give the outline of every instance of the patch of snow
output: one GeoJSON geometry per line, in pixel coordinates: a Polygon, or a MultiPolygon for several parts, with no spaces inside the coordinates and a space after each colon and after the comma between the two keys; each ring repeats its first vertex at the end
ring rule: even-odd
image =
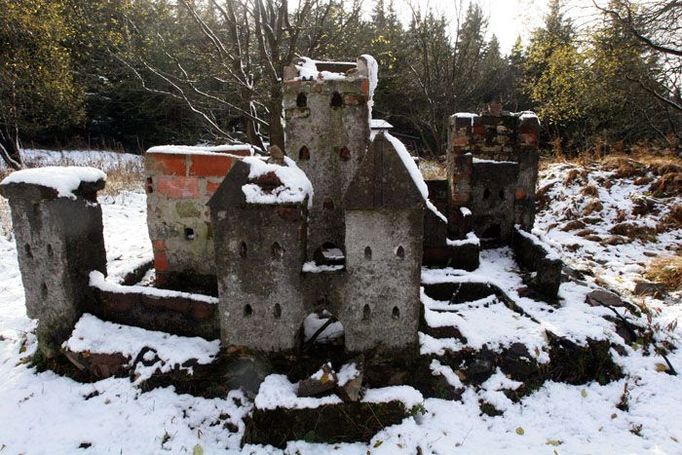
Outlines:
{"type": "Polygon", "coordinates": [[[369,403],[384,403],[392,401],[398,401],[402,402],[406,409],[409,410],[418,405],[422,404],[424,401],[422,394],[411,386],[402,385],[400,386],[393,386],[371,389],[367,389],[361,401],[369,403]]]}
{"type": "Polygon", "coordinates": [[[302,272],[307,273],[316,273],[333,272],[340,271],[345,269],[345,265],[319,265],[314,261],[308,261],[303,264],[302,268],[302,272]]]}
{"type": "Polygon", "coordinates": [[[483,164],[487,163],[492,164],[518,164],[518,162],[516,161],[507,161],[493,160],[487,159],[473,158],[473,163],[476,164],[483,164]]]}
{"type": "Polygon", "coordinates": [[[215,297],[199,294],[142,286],[137,285],[127,286],[123,285],[107,280],[101,272],[97,271],[91,271],[89,277],[89,285],[103,291],[121,294],[143,294],[149,296],[164,298],[181,298],[203,302],[213,304],[217,304],[219,299],[215,297]]]}
{"type": "Polygon", "coordinates": [[[473,231],[467,234],[465,239],[452,240],[448,238],[446,241],[447,245],[454,247],[468,245],[473,245],[480,246],[480,240],[473,231]]]}
{"type": "Polygon", "coordinates": [[[463,217],[467,217],[472,215],[472,213],[470,209],[466,207],[460,207],[460,211],[463,217]]]}
{"type": "MultiPolygon", "coordinates": [[[[317,313],[312,313],[305,318],[303,322],[304,334],[304,341],[308,341],[330,318],[332,314],[326,314],[320,317],[317,313]]],[[[344,335],[344,328],[341,322],[335,321],[327,326],[318,336],[315,341],[317,343],[328,343],[344,335]]]]}
{"type": "Polygon", "coordinates": [[[316,408],[323,405],[334,404],[339,404],[343,402],[338,396],[333,395],[322,397],[297,397],[297,384],[289,381],[285,375],[276,374],[272,374],[267,376],[261,384],[257,395],[254,401],[256,408],[261,409],[265,409],[288,408],[292,409],[316,408]]]}
{"type": "Polygon", "coordinates": [[[460,388],[464,387],[460,379],[450,366],[444,365],[439,361],[437,359],[433,359],[429,367],[432,372],[433,376],[443,376],[448,383],[450,385],[455,388],[460,388]]]}
{"type": "Polygon", "coordinates": [[[140,375],[136,381],[141,381],[150,377],[155,371],[166,372],[170,371],[174,368],[190,369],[182,366],[186,361],[194,360],[199,364],[208,364],[212,362],[220,349],[220,340],[210,341],[197,337],[183,337],[155,331],[103,321],[92,315],[86,313],[78,321],[70,338],[62,346],[74,352],[88,352],[94,354],[107,354],[120,353],[129,358],[131,363],[144,347],[152,348],[160,361],[150,366],[145,366],[141,362],[136,365],[136,373],[140,375]]]}
{"type": "Polygon", "coordinates": [[[337,380],[338,386],[342,387],[352,380],[358,377],[361,372],[358,370],[355,362],[351,362],[343,365],[337,374],[337,380]]]}
{"type": "Polygon", "coordinates": [[[106,180],[106,175],[103,171],[91,167],[63,166],[50,166],[16,171],[3,179],[0,185],[4,185],[21,183],[37,185],[53,189],[58,193],[58,197],[76,199],[75,192],[83,182],[92,183],[102,180],[106,180]]]}

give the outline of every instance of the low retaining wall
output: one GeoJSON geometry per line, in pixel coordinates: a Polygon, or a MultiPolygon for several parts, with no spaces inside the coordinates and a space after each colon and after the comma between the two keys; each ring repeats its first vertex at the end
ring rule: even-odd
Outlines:
{"type": "Polygon", "coordinates": [[[534,278],[528,283],[532,288],[545,298],[551,301],[556,300],[561,280],[561,274],[563,263],[554,252],[535,235],[520,229],[518,225],[512,231],[512,248],[517,262],[525,269],[534,273],[534,278]]]}
{"type": "Polygon", "coordinates": [[[210,340],[221,338],[217,315],[218,299],[210,296],[165,290],[140,286],[126,286],[107,281],[100,272],[91,272],[90,277],[90,287],[96,295],[96,301],[85,310],[102,319],[117,323],[184,336],[197,336],[210,340]]]}

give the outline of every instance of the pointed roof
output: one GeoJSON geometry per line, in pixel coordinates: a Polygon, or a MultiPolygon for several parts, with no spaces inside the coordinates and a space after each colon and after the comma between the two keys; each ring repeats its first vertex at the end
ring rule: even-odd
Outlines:
{"type": "Polygon", "coordinates": [[[382,209],[403,209],[424,208],[425,199],[400,155],[400,151],[393,144],[383,133],[379,133],[370,145],[356,174],[351,182],[345,195],[345,210],[382,209]]]}

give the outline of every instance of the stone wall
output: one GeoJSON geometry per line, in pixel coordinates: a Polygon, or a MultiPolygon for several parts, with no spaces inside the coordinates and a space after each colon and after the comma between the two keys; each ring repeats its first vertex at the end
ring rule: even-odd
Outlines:
{"type": "Polygon", "coordinates": [[[0,186],[1,194],[9,199],[17,249],[17,254],[25,292],[27,315],[31,318],[38,319],[37,335],[40,349],[47,356],[53,356],[62,344],[70,335],[75,323],[82,314],[86,303],[94,298],[88,284],[90,271],[95,270],[106,274],[106,256],[104,243],[101,208],[96,200],[96,192],[104,187],[104,179],[93,183],[83,182],[72,197],[60,197],[54,189],[35,184],[15,183],[0,186]]]}
{"type": "Polygon", "coordinates": [[[534,197],[538,170],[538,145],[539,123],[534,115],[503,112],[496,113],[486,112],[479,116],[471,114],[456,114],[450,117],[447,156],[449,209],[448,213],[451,236],[462,239],[468,226],[462,218],[461,207],[468,207],[473,214],[471,226],[481,239],[507,243],[511,241],[512,228],[516,223],[529,230],[534,223],[535,203],[534,197]]]}
{"type": "Polygon", "coordinates": [[[561,273],[563,266],[562,261],[545,245],[533,234],[515,228],[513,231],[511,245],[516,259],[523,269],[532,273],[532,276],[528,283],[542,298],[551,302],[556,301],[561,281],[561,273]]]}
{"type": "Polygon", "coordinates": [[[230,154],[206,152],[192,152],[190,147],[180,152],[171,149],[167,152],[157,147],[145,154],[145,167],[147,202],[147,221],[154,254],[154,261],[158,286],[176,289],[197,290],[215,293],[215,266],[213,246],[213,232],[208,208],[206,204],[231,168],[236,159],[252,154],[249,145],[241,149],[230,150],[230,154]]]}

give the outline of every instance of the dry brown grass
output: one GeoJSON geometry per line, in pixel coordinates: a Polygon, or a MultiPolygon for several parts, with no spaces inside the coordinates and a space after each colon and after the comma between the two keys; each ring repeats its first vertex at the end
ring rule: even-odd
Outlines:
{"type": "Polygon", "coordinates": [[[602,211],[603,209],[603,205],[599,199],[595,198],[592,198],[585,207],[583,211],[583,215],[587,216],[593,213],[602,211]]]}
{"type": "Polygon", "coordinates": [[[645,274],[646,278],[652,281],[663,284],[667,287],[669,291],[678,291],[682,290],[682,257],[679,253],[675,256],[661,257],[652,260],[648,265],[645,274]]]}
{"type": "Polygon", "coordinates": [[[581,189],[581,194],[584,196],[589,196],[598,197],[599,192],[597,187],[591,184],[588,184],[581,189]]]}
{"type": "Polygon", "coordinates": [[[679,204],[672,207],[663,217],[657,226],[657,230],[660,232],[676,229],[682,229],[682,205],[679,204]]]}
{"type": "Polygon", "coordinates": [[[657,242],[657,234],[656,229],[646,226],[640,225],[633,223],[624,222],[614,225],[609,231],[611,234],[623,236],[633,240],[640,240],[646,242],[657,242]]]}

